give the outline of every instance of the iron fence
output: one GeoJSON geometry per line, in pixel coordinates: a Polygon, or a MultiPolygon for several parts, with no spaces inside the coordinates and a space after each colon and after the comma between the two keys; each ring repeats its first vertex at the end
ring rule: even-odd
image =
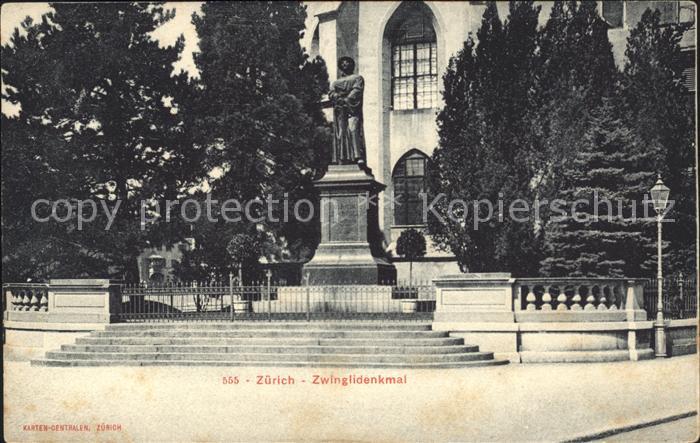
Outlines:
{"type": "MultiPolygon", "coordinates": [[[[663,279],[663,310],[665,319],[676,319],[697,318],[697,303],[698,297],[696,277],[685,277],[681,275],[676,275],[663,279]]],[[[658,294],[658,280],[654,278],[646,281],[644,289],[644,307],[647,312],[648,319],[652,320],[656,318],[658,294]]]]}
{"type": "Polygon", "coordinates": [[[296,286],[274,285],[269,282],[239,285],[228,282],[195,282],[158,285],[123,285],[121,292],[122,302],[121,311],[116,317],[121,321],[129,322],[148,321],[163,321],[260,320],[264,321],[283,320],[350,320],[354,319],[369,320],[431,320],[435,307],[435,291],[433,285],[330,285],[296,286]]]}

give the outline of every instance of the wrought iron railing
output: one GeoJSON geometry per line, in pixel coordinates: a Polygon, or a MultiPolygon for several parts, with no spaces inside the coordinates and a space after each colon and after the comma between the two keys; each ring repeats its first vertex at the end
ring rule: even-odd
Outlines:
{"type": "MultiPolygon", "coordinates": [[[[685,277],[681,275],[676,275],[663,279],[663,310],[665,319],[676,319],[697,318],[697,302],[698,298],[697,281],[696,277],[685,277]]],[[[648,279],[645,284],[644,289],[644,307],[647,312],[647,317],[651,320],[656,318],[658,294],[658,279],[648,279]]]]}
{"type": "Polygon", "coordinates": [[[232,284],[228,282],[198,282],[149,286],[143,285],[123,285],[121,290],[122,304],[117,317],[120,321],[227,320],[233,321],[240,320],[342,320],[346,319],[379,320],[430,320],[435,309],[435,292],[432,285],[331,285],[296,286],[277,285],[266,282],[243,285],[232,284]]]}

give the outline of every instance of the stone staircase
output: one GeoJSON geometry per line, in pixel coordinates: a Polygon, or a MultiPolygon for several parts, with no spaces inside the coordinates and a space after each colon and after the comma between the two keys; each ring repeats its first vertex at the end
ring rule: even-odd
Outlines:
{"type": "Polygon", "coordinates": [[[299,322],[281,323],[249,322],[232,322],[228,323],[137,323],[108,325],[104,331],[96,331],[85,337],[77,338],[75,344],[62,346],[60,350],[47,352],[45,358],[32,361],[32,365],[45,366],[269,366],[372,368],[442,368],[499,365],[508,361],[495,360],[492,352],[480,352],[477,346],[465,345],[463,339],[450,337],[447,332],[432,331],[430,324],[404,322],[383,323],[329,322],[299,322]]]}

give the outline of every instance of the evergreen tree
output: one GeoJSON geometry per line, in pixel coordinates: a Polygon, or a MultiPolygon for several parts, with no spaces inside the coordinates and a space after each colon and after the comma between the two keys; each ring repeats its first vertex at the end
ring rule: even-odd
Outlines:
{"type": "MultiPolygon", "coordinates": [[[[2,183],[2,264],[4,281],[25,281],[29,279],[36,281],[58,272],[67,271],[72,265],[77,272],[83,271],[89,273],[104,269],[105,263],[100,257],[80,255],[81,245],[73,240],[60,225],[53,223],[38,223],[31,218],[30,212],[31,204],[34,198],[61,198],[61,189],[68,183],[52,172],[52,168],[46,159],[53,155],[55,138],[50,136],[50,129],[37,122],[32,122],[28,125],[16,118],[9,118],[3,114],[2,119],[2,183]]],[[[49,209],[45,211],[38,211],[38,215],[43,218],[51,213],[49,209]]]]}
{"type": "Polygon", "coordinates": [[[533,143],[538,146],[537,153],[538,170],[534,176],[537,186],[538,197],[548,199],[556,195],[560,188],[558,171],[564,167],[588,128],[590,111],[601,105],[603,99],[614,95],[619,78],[607,32],[607,26],[597,12],[596,1],[555,1],[548,20],[539,35],[539,48],[533,88],[535,105],[531,108],[530,124],[533,143]]]}
{"type": "Polygon", "coordinates": [[[9,212],[3,211],[3,247],[12,245],[2,260],[7,264],[20,259],[17,250],[42,251],[34,257],[24,257],[35,263],[19,272],[25,265],[9,266],[11,274],[3,272],[3,279],[42,278],[85,274],[92,275],[135,276],[136,257],[149,242],[167,242],[175,227],[141,230],[139,222],[139,203],[177,197],[193,180],[197,166],[185,123],[189,85],[185,75],[172,76],[172,64],[178,60],[183,47],[182,37],[174,46],[162,48],[149,34],[174,15],[157,4],[124,3],[92,4],[55,3],[40,23],[23,22],[26,37],[16,30],[9,43],[2,47],[3,83],[11,87],[3,91],[3,99],[21,107],[15,122],[3,121],[3,136],[9,128],[18,149],[27,149],[21,156],[11,156],[4,143],[3,156],[3,202],[13,202],[9,212]],[[98,211],[95,220],[78,228],[75,212],[64,222],[37,223],[29,217],[31,203],[38,198],[78,200],[94,199],[99,207],[102,200],[112,209],[120,201],[116,218],[108,231],[104,211],[98,211]]]}
{"type": "Polygon", "coordinates": [[[653,255],[656,245],[653,210],[650,205],[643,206],[644,196],[655,181],[655,175],[651,168],[653,163],[653,154],[639,149],[639,141],[625,125],[619,116],[611,100],[604,100],[603,104],[592,113],[590,124],[568,167],[560,172],[564,178],[563,185],[557,197],[565,203],[556,206],[554,217],[550,219],[546,229],[546,249],[547,257],[542,263],[542,274],[553,276],[639,277],[646,275],[654,265],[653,255]]]}
{"type": "Polygon", "coordinates": [[[314,200],[312,181],[321,173],[328,162],[330,131],[320,107],[321,96],[329,89],[324,61],[319,58],[311,61],[300,45],[306,15],[305,8],[297,2],[206,2],[202,8],[202,14],[193,16],[193,20],[200,38],[200,52],[195,54],[195,61],[201,76],[196,120],[194,124],[197,140],[207,151],[208,168],[220,168],[222,175],[210,182],[211,192],[215,199],[225,200],[235,198],[243,204],[256,199],[266,202],[288,199],[288,210],[280,203],[275,206],[274,217],[268,217],[265,208],[258,204],[252,218],[263,218],[257,222],[244,219],[235,223],[226,223],[211,233],[216,237],[202,242],[219,250],[211,256],[227,257],[226,247],[236,234],[273,236],[273,244],[283,244],[285,252],[297,259],[305,259],[319,239],[316,223],[298,221],[291,212],[296,201],[303,198],[314,200]]]}
{"type": "MultiPolygon", "coordinates": [[[[475,227],[472,215],[458,213],[452,220],[449,216],[449,203],[455,199],[468,202],[468,210],[472,210],[471,201],[488,200],[496,208],[499,199],[506,200],[505,207],[516,198],[531,202],[532,151],[535,147],[525,135],[531,103],[531,75],[535,57],[538,7],[527,1],[510,3],[509,16],[504,25],[499,18],[495,3],[490,2],[486,8],[478,34],[478,46],[469,38],[462,50],[451,61],[443,80],[445,105],[437,119],[440,142],[431,161],[430,191],[433,196],[446,195],[434,208],[441,218],[430,217],[428,221],[429,230],[438,246],[455,254],[463,270],[478,271],[493,271],[506,269],[525,274],[529,273],[538,260],[534,224],[514,222],[494,212],[492,219],[475,227]]],[[[487,205],[480,206],[479,218],[488,217],[487,205]]]]}
{"type": "Polygon", "coordinates": [[[472,236],[467,226],[447,218],[449,202],[456,199],[466,200],[476,188],[478,177],[474,174],[467,173],[469,164],[476,170],[482,170],[484,163],[483,158],[478,155],[481,144],[478,131],[479,117],[476,112],[475,95],[476,63],[474,51],[474,42],[470,37],[465,43],[463,49],[451,59],[443,78],[444,89],[443,94],[445,105],[438,115],[437,123],[440,140],[439,145],[433,153],[430,164],[429,184],[430,200],[443,192],[447,197],[437,201],[434,208],[442,220],[428,213],[428,232],[432,235],[435,245],[445,250],[450,250],[457,257],[463,270],[469,269],[471,264],[460,258],[469,256],[475,248],[478,237],[472,236]]]}
{"type": "Polygon", "coordinates": [[[654,167],[671,191],[670,199],[675,202],[667,217],[675,221],[664,224],[664,238],[670,241],[669,258],[665,263],[671,270],[694,274],[696,267],[696,214],[695,123],[694,97],[683,87],[683,66],[679,41],[689,25],[661,24],[659,10],[652,11],[648,9],[628,37],[621,95],[626,106],[626,121],[642,142],[639,146],[640,151],[650,151],[655,153],[654,167]]]}

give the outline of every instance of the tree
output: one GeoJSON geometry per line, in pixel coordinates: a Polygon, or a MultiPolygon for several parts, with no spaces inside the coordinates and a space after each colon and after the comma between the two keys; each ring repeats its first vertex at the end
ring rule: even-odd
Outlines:
{"type": "MultiPolygon", "coordinates": [[[[603,99],[614,96],[620,76],[615,64],[605,22],[599,16],[595,1],[555,1],[547,22],[540,32],[533,88],[534,103],[529,120],[533,142],[539,147],[534,151],[540,155],[534,158],[539,167],[533,177],[536,184],[538,198],[551,200],[563,186],[559,181],[561,175],[556,172],[563,168],[575,151],[575,147],[588,129],[590,112],[602,104],[603,99]]],[[[543,224],[546,224],[547,212],[543,212],[543,224]]]]}
{"type": "Polygon", "coordinates": [[[192,248],[183,244],[179,245],[180,251],[182,255],[179,261],[173,263],[173,272],[179,281],[186,282],[193,282],[209,280],[213,277],[221,277],[221,274],[218,275],[210,269],[207,263],[209,259],[207,251],[195,240],[192,248]]]}
{"type": "Polygon", "coordinates": [[[37,25],[26,19],[23,26],[26,36],[16,30],[9,43],[2,47],[3,67],[4,99],[20,107],[19,115],[12,122],[3,118],[3,136],[8,128],[17,149],[26,149],[22,155],[14,156],[3,149],[3,199],[10,207],[3,210],[3,263],[10,265],[3,273],[3,279],[41,278],[87,274],[135,277],[136,257],[149,242],[169,242],[177,231],[175,226],[141,229],[139,215],[141,201],[154,203],[167,198],[175,198],[194,182],[198,163],[186,127],[189,88],[186,75],[172,75],[172,64],[178,60],[183,47],[182,37],[174,46],[162,48],[149,34],[174,15],[157,4],[134,3],[82,4],[56,3],[37,25]],[[50,221],[41,224],[31,219],[29,210],[32,202],[40,198],[70,200],[74,209],[65,222],[50,221]],[[79,227],[75,211],[78,200],[93,200],[99,208],[103,201],[112,211],[119,201],[116,215],[108,230],[104,211],[98,211],[93,221],[79,227]],[[26,263],[32,264],[23,271],[18,271],[26,263]]]}
{"type": "Polygon", "coordinates": [[[451,250],[455,254],[462,269],[472,271],[491,271],[507,269],[526,275],[537,261],[537,241],[533,222],[517,223],[491,212],[502,199],[531,201],[533,192],[530,186],[532,175],[532,150],[537,148],[530,142],[527,132],[529,110],[532,105],[532,73],[536,53],[538,8],[527,2],[510,2],[509,16],[505,23],[501,23],[495,3],[490,2],[484,13],[478,35],[478,46],[469,38],[460,52],[452,59],[443,78],[445,106],[437,116],[439,144],[432,157],[429,188],[433,202],[438,195],[444,195],[433,208],[439,217],[428,217],[428,229],[438,247],[451,250]],[[470,220],[467,213],[471,206],[450,212],[450,201],[475,202],[483,201],[489,204],[475,206],[470,220]],[[488,218],[490,213],[491,219],[477,225],[475,218],[488,218]]]}
{"type": "Polygon", "coordinates": [[[283,252],[302,259],[316,246],[320,237],[315,220],[300,221],[290,213],[300,199],[316,200],[312,180],[322,173],[328,162],[330,131],[320,107],[321,96],[329,89],[324,61],[319,58],[310,61],[300,45],[306,14],[302,4],[290,2],[206,2],[202,8],[202,14],[193,16],[193,20],[200,38],[200,52],[195,54],[195,61],[200,74],[198,104],[194,126],[197,140],[207,152],[207,167],[222,171],[220,177],[210,180],[210,191],[214,198],[223,200],[234,198],[243,204],[257,199],[265,204],[255,206],[250,218],[216,228],[216,238],[203,242],[223,251],[236,234],[263,232],[275,238],[273,243],[286,245],[283,252]],[[272,206],[273,216],[267,214],[267,206],[272,206]]]}
{"type": "Polygon", "coordinates": [[[260,257],[271,258],[277,253],[270,237],[259,232],[254,234],[244,233],[240,233],[233,236],[227,245],[226,249],[230,256],[233,263],[240,267],[242,271],[242,276],[245,275],[249,279],[256,280],[260,274],[261,268],[258,261],[260,257]]]}
{"type": "Polygon", "coordinates": [[[554,276],[641,277],[654,267],[653,255],[655,250],[654,220],[652,207],[643,204],[643,198],[655,180],[655,175],[651,168],[653,164],[653,153],[639,150],[639,141],[624,124],[611,100],[604,100],[603,104],[592,112],[591,122],[581,143],[577,144],[577,152],[566,169],[559,171],[565,179],[563,188],[558,195],[564,206],[558,205],[558,217],[550,219],[546,229],[546,249],[547,257],[542,263],[542,274],[554,276]]]}
{"type": "Polygon", "coordinates": [[[696,215],[695,122],[694,97],[683,86],[683,66],[680,42],[689,25],[662,24],[659,11],[647,9],[636,27],[632,29],[628,38],[621,93],[626,109],[625,121],[640,139],[639,150],[654,152],[654,170],[661,174],[664,181],[671,190],[674,204],[667,217],[675,221],[664,225],[664,238],[670,242],[668,259],[665,263],[670,269],[693,273],[696,269],[696,215]]]}
{"type": "Polygon", "coordinates": [[[397,254],[409,260],[409,281],[412,286],[412,263],[417,259],[423,257],[426,253],[426,244],[424,236],[418,231],[412,228],[403,231],[397,240],[396,250],[397,254]]]}

